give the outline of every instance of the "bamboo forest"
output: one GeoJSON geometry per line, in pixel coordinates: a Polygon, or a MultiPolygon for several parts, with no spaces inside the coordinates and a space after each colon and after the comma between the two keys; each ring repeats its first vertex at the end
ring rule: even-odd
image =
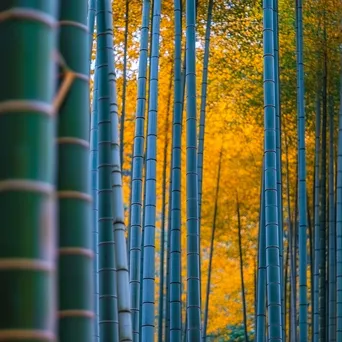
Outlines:
{"type": "Polygon", "coordinates": [[[286,342],[342,342],[342,0],[0,0],[0,227],[3,234],[0,239],[0,341],[33,342],[286,342]]]}

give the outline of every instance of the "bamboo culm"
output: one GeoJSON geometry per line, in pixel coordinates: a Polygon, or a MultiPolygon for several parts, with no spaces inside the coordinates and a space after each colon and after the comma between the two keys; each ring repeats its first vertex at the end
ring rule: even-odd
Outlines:
{"type": "Polygon", "coordinates": [[[135,135],[134,134],[132,168],[130,222],[131,223],[130,230],[130,287],[133,335],[133,341],[138,342],[140,334],[139,324],[140,320],[140,280],[141,258],[142,224],[141,216],[142,210],[143,175],[144,155],[145,125],[146,89],[147,66],[148,54],[148,38],[150,18],[150,0],[144,0],[143,5],[141,35],[139,61],[137,101],[135,135]]]}
{"type": "Polygon", "coordinates": [[[153,7],[153,17],[151,51],[150,81],[147,137],[146,160],[146,179],[145,184],[146,198],[144,218],[144,222],[143,259],[144,263],[142,285],[142,320],[141,335],[142,341],[153,341],[154,335],[155,284],[155,237],[156,215],[156,169],[157,147],[157,128],[158,106],[158,77],[159,55],[160,20],[161,12],[161,0],[155,0],[153,7]]]}

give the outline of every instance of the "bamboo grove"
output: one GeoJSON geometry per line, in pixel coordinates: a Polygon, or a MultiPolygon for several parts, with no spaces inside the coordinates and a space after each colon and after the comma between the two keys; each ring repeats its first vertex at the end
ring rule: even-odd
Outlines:
{"type": "Polygon", "coordinates": [[[287,341],[342,342],[342,4],[340,0],[44,0],[0,0],[0,76],[0,225],[3,234],[0,241],[0,341],[118,342],[287,341]]]}

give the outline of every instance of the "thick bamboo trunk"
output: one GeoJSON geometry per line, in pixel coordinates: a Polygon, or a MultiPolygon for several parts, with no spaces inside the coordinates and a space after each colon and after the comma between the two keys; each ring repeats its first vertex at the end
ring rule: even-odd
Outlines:
{"type": "Polygon", "coordinates": [[[2,68],[0,80],[0,156],[5,163],[0,168],[0,221],[2,234],[0,253],[0,299],[1,305],[0,322],[0,339],[4,341],[46,341],[57,340],[55,328],[56,310],[56,289],[55,285],[56,263],[56,215],[55,190],[56,140],[55,109],[53,105],[56,84],[55,61],[52,57],[57,48],[56,36],[57,30],[56,18],[59,1],[36,1],[26,2],[14,0],[0,2],[0,39],[5,50],[0,56],[2,68]]]}

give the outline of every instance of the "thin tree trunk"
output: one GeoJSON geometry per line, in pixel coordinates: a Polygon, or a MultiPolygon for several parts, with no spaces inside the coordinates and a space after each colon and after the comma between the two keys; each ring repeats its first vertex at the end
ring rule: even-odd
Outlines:
{"type": "Polygon", "coordinates": [[[143,177],[144,155],[145,125],[146,89],[147,64],[148,58],[148,39],[150,19],[150,0],[144,0],[143,5],[141,35],[139,61],[138,84],[137,97],[136,122],[133,149],[132,171],[131,186],[131,197],[130,220],[131,224],[130,229],[130,281],[132,320],[133,330],[133,341],[138,342],[140,334],[139,321],[140,323],[140,282],[141,260],[142,224],[141,214],[142,210],[143,177]]]}
{"type": "Polygon", "coordinates": [[[338,138],[337,167],[337,180],[336,191],[337,195],[336,206],[336,222],[337,244],[337,263],[336,267],[337,273],[337,329],[336,340],[341,342],[342,338],[342,53],[340,56],[340,102],[339,115],[338,138]]]}
{"type": "Polygon", "coordinates": [[[87,27],[88,25],[89,35],[89,69],[92,61],[92,57],[93,43],[94,39],[93,39],[95,23],[96,11],[96,0],[89,0],[88,16],[87,27]]]}
{"type": "Polygon", "coordinates": [[[124,46],[124,50],[123,73],[123,83],[122,104],[122,108],[120,124],[120,152],[121,170],[123,169],[124,157],[124,131],[126,111],[126,99],[127,77],[127,59],[128,41],[129,19],[129,1],[131,0],[126,0],[125,19],[125,27],[124,46]]]}
{"type": "Polygon", "coordinates": [[[330,342],[336,342],[336,251],[335,247],[336,239],[335,214],[335,206],[334,185],[335,181],[334,172],[334,126],[333,119],[334,110],[333,103],[333,99],[331,96],[330,111],[329,119],[330,117],[329,134],[329,194],[329,307],[329,316],[328,333],[329,331],[328,340],[330,342]]]}
{"type": "Polygon", "coordinates": [[[187,161],[186,170],[187,226],[187,313],[188,317],[187,322],[187,335],[189,341],[201,341],[201,306],[200,283],[200,250],[199,246],[200,236],[198,222],[198,194],[197,155],[196,150],[197,140],[196,109],[196,10],[195,0],[186,0],[186,46],[187,50],[186,57],[186,61],[187,111],[187,118],[186,122],[187,126],[187,136],[186,157],[187,161]]]}
{"type": "MultiPolygon", "coordinates": [[[[119,128],[119,120],[117,100],[116,79],[114,64],[114,60],[113,47],[108,50],[108,74],[110,94],[111,135],[112,142],[111,146],[112,158],[112,172],[111,176],[112,182],[112,187],[113,205],[112,209],[113,215],[113,226],[115,246],[115,257],[117,272],[117,287],[118,303],[119,325],[119,337],[120,341],[132,341],[132,323],[130,307],[129,276],[127,250],[127,243],[125,235],[126,230],[125,223],[122,184],[121,164],[120,159],[119,128]]],[[[108,22],[109,31],[108,38],[113,41],[112,28],[112,21],[108,22]]]]}
{"type": "Polygon", "coordinates": [[[238,231],[239,251],[240,266],[241,286],[242,297],[243,311],[244,331],[245,338],[245,342],[248,342],[248,338],[247,317],[247,310],[246,306],[245,289],[244,281],[243,264],[242,244],[241,229],[241,224],[240,209],[238,195],[237,198],[237,207],[238,227],[238,231]]]}
{"type": "Polygon", "coordinates": [[[219,160],[216,187],[216,191],[214,209],[213,224],[212,226],[211,239],[209,257],[208,273],[206,291],[206,295],[204,315],[203,332],[203,342],[205,342],[207,337],[207,329],[209,309],[210,288],[211,280],[212,263],[214,248],[215,235],[217,216],[218,210],[219,190],[220,186],[221,172],[222,159],[223,153],[221,148],[219,160]]]}
{"type": "Polygon", "coordinates": [[[319,168],[320,169],[319,163],[320,161],[320,142],[321,108],[320,97],[319,92],[317,92],[316,105],[316,113],[315,154],[315,184],[314,207],[315,211],[314,214],[314,243],[315,247],[314,268],[314,297],[313,320],[313,332],[314,342],[318,342],[319,338],[319,276],[320,254],[320,222],[319,217],[320,201],[319,203],[321,189],[319,168]]]}
{"type": "Polygon", "coordinates": [[[262,176],[261,186],[260,193],[260,200],[259,223],[258,246],[258,265],[257,288],[257,316],[256,325],[255,342],[265,342],[266,336],[266,244],[265,209],[265,186],[264,181],[265,175],[263,171],[264,169],[264,163],[263,161],[262,176]]]}
{"type": "Polygon", "coordinates": [[[290,178],[289,161],[288,142],[288,138],[285,130],[285,145],[286,167],[286,191],[287,205],[288,227],[288,247],[290,263],[290,276],[289,274],[290,282],[290,287],[289,285],[290,293],[290,297],[289,304],[290,302],[289,326],[290,330],[289,335],[291,338],[291,332],[293,328],[293,306],[292,289],[291,282],[292,284],[293,275],[292,271],[294,267],[293,262],[293,232],[292,215],[291,211],[290,188],[290,178]]]}
{"type": "Polygon", "coordinates": [[[173,67],[170,74],[169,92],[168,94],[165,125],[164,138],[163,164],[162,193],[162,203],[161,226],[160,249],[161,250],[160,265],[160,277],[159,300],[158,330],[158,341],[163,342],[163,332],[164,310],[164,274],[165,252],[165,231],[166,209],[166,198],[167,192],[166,188],[167,168],[167,158],[169,142],[169,118],[171,98],[171,94],[173,78],[173,67]]]}
{"type": "Polygon", "coordinates": [[[181,179],[182,133],[183,103],[184,103],[181,65],[182,45],[182,23],[181,0],[175,0],[174,3],[175,50],[174,55],[174,106],[173,111],[172,134],[171,168],[170,201],[170,223],[169,221],[170,240],[169,244],[170,248],[170,257],[169,264],[170,270],[169,274],[168,315],[169,320],[168,323],[169,329],[166,333],[166,340],[172,342],[177,342],[181,341],[182,329],[182,308],[181,295],[182,291],[181,272],[181,179]]]}
{"type": "MultiPolygon", "coordinates": [[[[94,325],[94,340],[97,342],[99,338],[99,329],[98,325],[99,321],[99,306],[98,270],[98,207],[98,73],[95,72],[94,78],[93,99],[91,118],[90,135],[90,162],[91,182],[91,186],[93,202],[92,201],[93,211],[92,221],[93,229],[93,251],[94,255],[93,264],[93,276],[94,306],[93,304],[95,314],[94,325]]],[[[96,67],[97,61],[94,67],[96,71],[96,67]]]]}
{"type": "Polygon", "coordinates": [[[265,216],[266,242],[266,252],[267,286],[268,300],[267,304],[268,314],[268,325],[273,327],[269,331],[268,341],[279,341],[282,337],[281,290],[282,292],[280,257],[279,222],[278,212],[279,208],[277,201],[277,179],[276,144],[276,123],[275,82],[276,82],[274,70],[275,61],[273,48],[274,44],[274,24],[273,17],[274,6],[266,0],[264,0],[263,12],[264,20],[263,34],[264,48],[264,129],[268,139],[265,139],[264,147],[265,169],[264,167],[265,179],[265,210],[269,214],[265,216]]]}
{"type": "Polygon", "coordinates": [[[323,88],[322,105],[323,109],[322,124],[322,156],[321,179],[321,193],[320,228],[320,252],[319,285],[319,341],[324,342],[326,339],[326,317],[327,313],[326,306],[326,298],[327,300],[326,291],[326,244],[327,233],[326,224],[326,155],[327,115],[327,56],[325,50],[324,54],[323,79],[323,88]]]}
{"type": "Polygon", "coordinates": [[[299,139],[298,152],[298,186],[299,230],[299,341],[306,341],[308,337],[308,323],[307,312],[308,308],[307,289],[307,215],[306,172],[306,158],[305,135],[305,113],[304,98],[305,94],[304,83],[303,43],[303,25],[302,0],[296,0],[296,36],[297,58],[297,104],[298,126],[298,135],[299,139]]]}
{"type": "Polygon", "coordinates": [[[155,287],[155,236],[156,214],[156,170],[157,148],[157,128],[158,106],[158,78],[159,56],[160,21],[161,11],[161,0],[155,0],[153,7],[153,15],[151,53],[150,76],[149,100],[147,138],[146,159],[146,201],[144,209],[145,214],[144,221],[144,235],[143,262],[146,263],[143,268],[142,293],[142,326],[141,335],[142,341],[153,341],[154,337],[155,324],[154,319],[155,293],[154,289],[155,287]]]}

